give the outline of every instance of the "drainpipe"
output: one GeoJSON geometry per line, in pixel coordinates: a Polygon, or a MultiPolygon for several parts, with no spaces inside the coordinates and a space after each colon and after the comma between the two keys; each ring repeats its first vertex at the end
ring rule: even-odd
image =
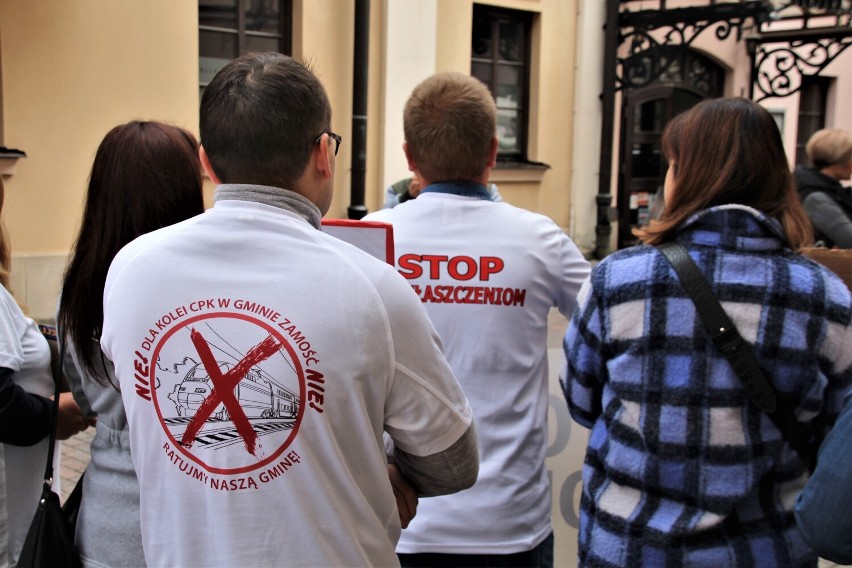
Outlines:
{"type": "Polygon", "coordinates": [[[353,96],[352,119],[351,170],[351,203],[348,208],[348,219],[361,219],[368,213],[365,203],[365,186],[367,135],[368,73],[369,53],[369,39],[370,5],[369,0],[355,0],[355,19],[353,65],[353,96]]]}
{"type": "Polygon", "coordinates": [[[619,30],[619,0],[607,0],[606,10],[602,105],[603,114],[600,153],[600,169],[598,193],[596,197],[597,213],[596,238],[596,246],[593,254],[595,259],[602,259],[610,253],[610,237],[612,230],[610,215],[612,196],[610,192],[612,175],[612,156],[614,137],[615,91],[616,83],[616,60],[619,30]]]}

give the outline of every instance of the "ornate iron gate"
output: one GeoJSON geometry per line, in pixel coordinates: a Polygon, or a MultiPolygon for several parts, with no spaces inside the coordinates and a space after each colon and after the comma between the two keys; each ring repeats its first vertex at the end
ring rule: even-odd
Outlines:
{"type": "Polygon", "coordinates": [[[719,96],[718,91],[703,82],[701,68],[690,67],[692,44],[701,34],[712,33],[721,41],[733,37],[742,44],[751,61],[750,97],[758,101],[771,97],[785,97],[798,92],[805,76],[817,76],[852,43],[852,0],[696,0],[688,3],[662,0],[607,0],[605,35],[603,110],[599,187],[596,201],[598,208],[596,258],[602,258],[610,253],[613,149],[618,148],[618,169],[615,173],[620,198],[616,209],[619,228],[618,247],[630,244],[631,209],[624,182],[624,152],[633,151],[622,142],[616,146],[614,140],[616,113],[623,120],[627,113],[627,103],[631,94],[653,85],[672,81],[665,80],[676,71],[681,73],[684,86],[704,96],[719,96]],[[621,109],[616,108],[616,93],[623,95],[621,109]]]}

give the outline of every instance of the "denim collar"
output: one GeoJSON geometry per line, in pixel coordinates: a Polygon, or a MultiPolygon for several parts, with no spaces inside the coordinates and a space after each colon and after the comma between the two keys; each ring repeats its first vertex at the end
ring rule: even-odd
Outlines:
{"type": "Polygon", "coordinates": [[[420,193],[443,193],[467,197],[475,197],[485,200],[491,200],[491,196],[485,186],[481,184],[473,182],[465,182],[459,181],[457,182],[441,182],[430,184],[422,189],[420,193]]]}

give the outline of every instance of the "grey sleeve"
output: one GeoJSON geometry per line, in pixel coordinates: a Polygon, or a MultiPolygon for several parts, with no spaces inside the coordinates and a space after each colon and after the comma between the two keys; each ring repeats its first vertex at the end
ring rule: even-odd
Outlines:
{"type": "Polygon", "coordinates": [[[852,220],[837,203],[833,198],[822,192],[815,192],[808,195],[803,201],[803,205],[814,227],[841,248],[852,248],[852,220]]]}
{"type": "Polygon", "coordinates": [[[71,390],[73,396],[84,416],[90,417],[94,415],[89,401],[83,389],[83,378],[78,369],[73,352],[74,348],[72,343],[68,341],[65,348],[64,357],[62,363],[62,370],[71,390]]]}
{"type": "Polygon", "coordinates": [[[389,436],[385,434],[385,443],[386,451],[402,473],[414,487],[419,497],[427,497],[451,494],[471,487],[477,481],[479,466],[479,457],[475,427],[472,422],[466,432],[451,446],[445,451],[427,456],[416,456],[405,452],[393,446],[389,436]]]}

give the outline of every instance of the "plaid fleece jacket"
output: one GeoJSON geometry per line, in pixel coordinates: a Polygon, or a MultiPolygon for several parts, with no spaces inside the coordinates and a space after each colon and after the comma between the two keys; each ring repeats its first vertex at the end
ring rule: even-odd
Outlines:
{"type": "MultiPolygon", "coordinates": [[[[583,472],[578,560],[585,566],[814,566],[816,561],[795,525],[792,507],[807,478],[807,470],[768,417],[752,404],[731,367],[704,330],[691,301],[665,258],[654,247],[638,246],[611,254],[593,270],[590,281],[583,288],[564,341],[567,362],[560,380],[573,419],[591,430],[583,472]]],[[[827,269],[787,248],[778,223],[747,207],[731,204],[702,211],[686,222],[676,235],[713,286],[714,292],[746,341],[753,346],[759,363],[777,389],[797,397],[797,419],[818,444],[841,410],[852,381],[852,298],[842,281],[827,269]]]]}

